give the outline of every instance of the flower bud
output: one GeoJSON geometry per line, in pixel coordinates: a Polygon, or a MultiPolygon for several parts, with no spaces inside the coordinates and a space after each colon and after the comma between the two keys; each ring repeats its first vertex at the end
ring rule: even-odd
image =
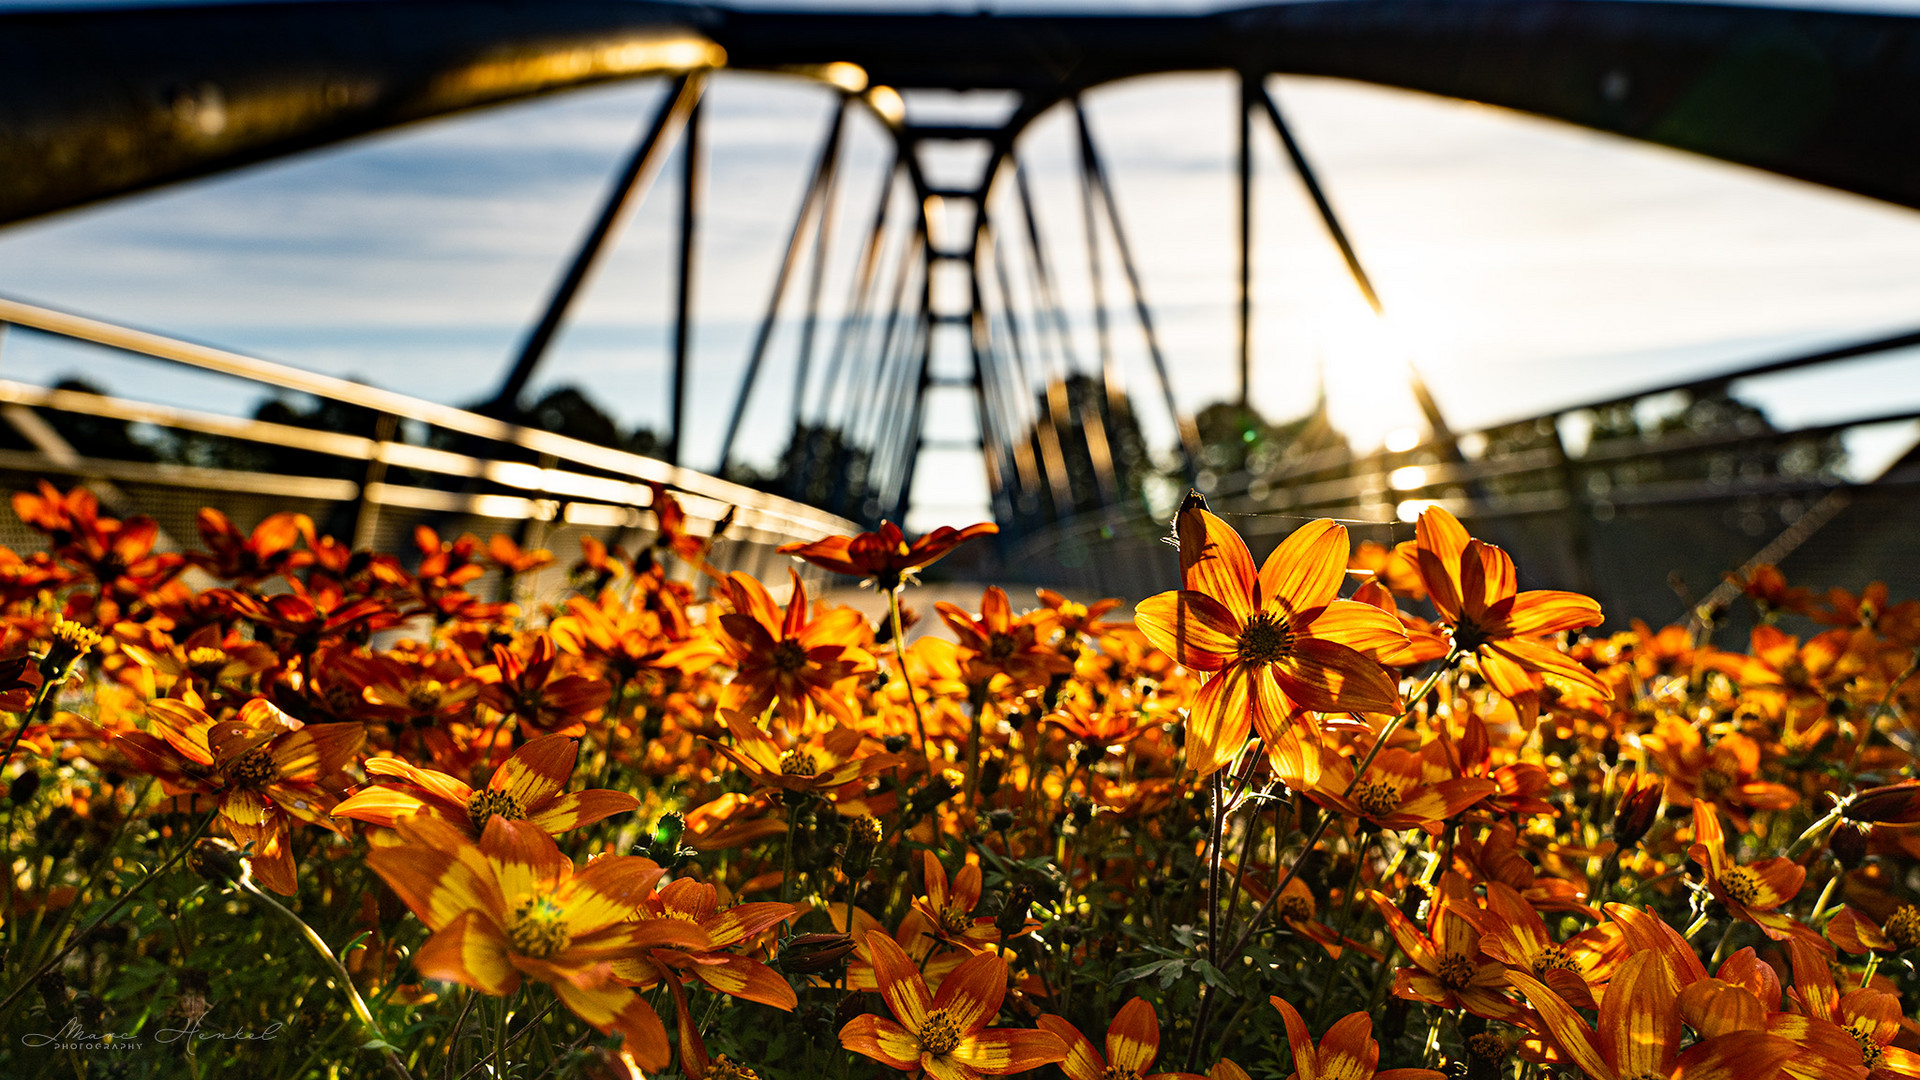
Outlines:
{"type": "Polygon", "coordinates": [[[1029,911],[1034,898],[1033,888],[1025,883],[1019,883],[1011,889],[996,920],[995,925],[1003,940],[1011,938],[1026,926],[1029,911]]]}
{"type": "Polygon", "coordinates": [[[997,793],[1003,780],[1006,766],[1004,759],[997,755],[985,757],[980,766],[977,789],[979,794],[990,796],[997,793]]]}
{"type": "Polygon", "coordinates": [[[848,823],[848,834],[842,859],[842,867],[849,880],[856,881],[864,877],[872,866],[873,858],[884,836],[884,828],[875,816],[864,814],[853,818],[848,823]]]}
{"type": "Polygon", "coordinates": [[[1613,839],[1618,849],[1623,851],[1640,843],[1657,819],[1662,796],[1662,785],[1658,780],[1647,777],[1636,777],[1622,794],[1615,815],[1612,828],[1613,839]]]}
{"type": "Polygon", "coordinates": [[[240,881],[246,872],[245,856],[241,850],[229,841],[218,838],[203,838],[195,843],[188,855],[186,861],[190,869],[208,881],[218,884],[230,884],[240,881]]]}
{"type": "Polygon", "coordinates": [[[15,777],[8,787],[8,798],[15,807],[24,806],[34,798],[41,786],[41,776],[37,770],[30,767],[15,777]]]}
{"type": "Polygon", "coordinates": [[[781,973],[814,975],[833,970],[855,949],[852,937],[844,933],[808,933],[784,939],[771,965],[781,973]]]}
{"type": "Polygon", "coordinates": [[[1858,823],[1900,825],[1920,822],[1920,780],[1907,780],[1866,790],[1855,796],[1844,809],[1843,816],[1846,820],[1858,823]]]}

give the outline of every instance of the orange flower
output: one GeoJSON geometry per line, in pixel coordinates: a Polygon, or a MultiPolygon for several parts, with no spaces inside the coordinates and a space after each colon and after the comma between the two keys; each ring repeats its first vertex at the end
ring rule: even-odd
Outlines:
{"type": "Polygon", "coordinates": [[[961,950],[978,953],[1000,941],[1001,936],[994,919],[973,917],[982,895],[982,873],[978,864],[968,863],[962,866],[950,884],[945,869],[934,851],[922,851],[922,864],[925,895],[912,900],[913,915],[919,917],[914,928],[922,935],[961,950]]]}
{"type": "Polygon", "coordinates": [[[758,960],[726,951],[783,921],[798,917],[805,910],[779,901],[739,904],[722,909],[718,905],[718,890],[710,884],[679,878],[643,900],[639,910],[643,917],[680,919],[698,926],[708,939],[708,947],[697,950],[654,948],[643,958],[630,958],[614,961],[614,975],[636,985],[646,986],[675,971],[687,971],[716,991],[791,1012],[798,1001],[790,984],[758,960]]]}
{"type": "Polygon", "coordinates": [[[853,537],[831,536],[810,543],[799,542],[783,545],[778,551],[795,555],[832,572],[873,580],[882,592],[897,589],[919,570],[945,556],[961,543],[974,537],[998,533],[996,524],[983,522],[958,530],[943,526],[909,544],[899,527],[884,520],[879,529],[853,537]]]}
{"type": "Polygon", "coordinates": [[[1067,1047],[1067,1055],[1060,1067],[1069,1080],[1200,1080],[1195,1074],[1176,1072],[1147,1073],[1159,1054],[1160,1030],[1157,1015],[1150,1003],[1136,996],[1122,1007],[1111,1022],[1105,1035],[1105,1056],[1072,1024],[1057,1016],[1044,1014],[1035,1021],[1040,1028],[1057,1036],[1067,1047]]]}
{"type": "Polygon", "coordinates": [[[197,517],[197,529],[209,552],[189,555],[189,561],[215,577],[228,581],[254,583],[295,570],[312,562],[312,554],[295,550],[297,542],[314,534],[313,520],[303,514],[280,512],[264,518],[249,534],[241,532],[221,511],[202,507],[197,517]]]}
{"type": "Polygon", "coordinates": [[[1551,989],[1528,974],[1514,971],[1510,977],[1539,1015],[1540,1034],[1557,1049],[1562,1057],[1595,1080],[1665,1080],[1683,1076],[1691,1080],[1770,1077],[1800,1050],[1785,1038],[1751,1030],[1703,1038],[1681,1052],[1683,1025],[1674,978],[1658,952],[1637,952],[1621,963],[1599,1008],[1597,1027],[1591,1027],[1551,989]]]}
{"type": "Polygon", "coordinates": [[[1349,758],[1320,748],[1321,764],[1317,779],[1305,789],[1308,795],[1320,804],[1344,814],[1369,821],[1388,831],[1401,831],[1418,827],[1438,836],[1446,821],[1499,791],[1500,785],[1490,778],[1456,777],[1435,783],[1426,781],[1426,760],[1422,754],[1395,748],[1381,749],[1357,788],[1353,763],[1349,758]]]}
{"type": "Polygon", "coordinates": [[[804,729],[810,705],[849,726],[858,719],[850,695],[836,689],[850,677],[873,670],[873,658],[860,646],[866,627],[863,617],[851,608],[840,607],[809,620],[807,592],[797,572],[791,570],[792,592],[784,617],[761,582],[739,571],[728,575],[725,585],[735,611],[719,618],[737,672],[729,688],[727,706],[755,720],[771,705],[776,705],[791,731],[804,729]]]}
{"type": "Polygon", "coordinates": [[[829,797],[838,789],[901,763],[901,757],[880,752],[858,756],[862,740],[858,733],[849,728],[837,728],[826,736],[785,748],[759,726],[739,713],[732,713],[725,722],[733,737],[733,746],[716,743],[712,745],[750,777],[758,788],[776,790],[794,799],[809,796],[829,797]]]}
{"type": "Polygon", "coordinates": [[[998,1014],[1007,989],[1008,965],[997,955],[985,953],[969,958],[942,982],[937,996],[932,994],[912,961],[885,933],[871,932],[867,937],[880,992],[896,1020],[869,1014],[858,1016],[839,1031],[843,1047],[903,1071],[923,1070],[938,1080],[974,1080],[984,1074],[1003,1075],[1023,1072],[1067,1058],[1067,1046],[1050,1031],[986,1027],[998,1014]]]}
{"type": "Polygon", "coordinates": [[[1508,974],[1502,963],[1482,960],[1480,951],[1479,912],[1473,908],[1469,884],[1457,872],[1445,872],[1430,903],[1429,934],[1420,932],[1388,898],[1376,892],[1371,895],[1396,942],[1415,966],[1397,969],[1393,990],[1395,996],[1451,1008],[1463,1008],[1488,1019],[1517,1022],[1523,1010],[1499,992],[1506,987],[1508,974]]]}
{"type": "Polygon", "coordinates": [[[1838,1025],[1858,1042],[1862,1062],[1872,1080],[1893,1080],[1897,1077],[1920,1078],[1920,1054],[1891,1044],[1900,1031],[1903,1014],[1897,995],[1865,986],[1840,994],[1825,956],[1798,938],[1789,943],[1794,980],[1793,992],[1808,1016],[1838,1025]]]}
{"type": "Polygon", "coordinates": [[[1537,908],[1506,883],[1495,881],[1487,883],[1487,906],[1479,921],[1482,951],[1492,958],[1544,981],[1565,1000],[1579,1008],[1595,1008],[1592,985],[1602,979],[1619,957],[1622,938],[1617,929],[1604,924],[1581,931],[1560,944],[1553,941],[1537,908]]]}
{"type": "Polygon", "coordinates": [[[340,831],[326,816],[346,782],[340,770],[358,753],[366,735],[358,723],[304,725],[261,698],[249,701],[232,720],[218,722],[185,700],[163,699],[149,704],[149,713],[161,731],[161,739],[142,732],[119,732],[115,742],[138,767],[160,778],[168,795],[214,795],[221,820],[235,840],[252,846],[252,869],[261,884],[288,896],[295,891],[295,865],[289,846],[290,818],[340,831]]]}
{"type": "Polygon", "coordinates": [[[526,743],[493,772],[486,787],[478,792],[447,773],[419,768],[397,758],[371,758],[364,764],[368,775],[393,778],[398,786],[375,784],[363,789],[333,808],[334,816],[351,818],[393,829],[399,820],[419,814],[435,817],[477,840],[492,817],[528,822],[550,836],[635,809],[640,801],[631,794],[603,789],[562,794],[577,761],[578,740],[562,735],[547,735],[526,743]]]}
{"type": "Polygon", "coordinates": [[[663,874],[662,868],[639,856],[600,856],[578,871],[547,835],[528,823],[491,818],[477,846],[443,821],[421,815],[397,823],[404,845],[373,849],[366,860],[434,933],[413,957],[417,969],[427,977],[461,983],[496,997],[515,993],[525,975],[547,983],[568,1008],[602,1033],[620,1032],[627,1049],[644,1070],[663,1070],[671,1057],[660,1018],[636,991],[613,978],[612,961],[648,948],[709,948],[708,936],[693,922],[675,918],[629,918],[663,874]]]}
{"type": "Polygon", "coordinates": [[[1322,518],[1295,531],[1273,552],[1256,576],[1248,548],[1230,526],[1205,510],[1189,506],[1178,520],[1185,588],[1151,597],[1136,608],[1136,623],[1153,644],[1194,670],[1214,673],[1194,699],[1188,719],[1187,762],[1204,778],[1237,756],[1252,726],[1271,742],[1296,707],[1329,712],[1398,712],[1400,699],[1394,681],[1374,655],[1407,645],[1399,620],[1373,606],[1335,598],[1344,577],[1349,544],[1345,528],[1322,518]]]}
{"type": "Polygon", "coordinates": [[[1805,868],[1784,857],[1774,857],[1748,865],[1737,865],[1727,853],[1716,805],[1702,799],[1694,803],[1695,842],[1688,851],[1691,859],[1705,868],[1708,888],[1733,917],[1755,924],[1773,940],[1808,939],[1827,952],[1832,950],[1816,932],[1778,909],[1798,894],[1806,878],[1805,868]]]}
{"type": "Polygon", "coordinates": [[[1501,549],[1470,537],[1462,525],[1445,509],[1435,506],[1422,513],[1417,525],[1416,558],[1432,602],[1449,629],[1456,651],[1474,656],[1480,670],[1495,691],[1513,703],[1523,725],[1530,730],[1537,720],[1544,676],[1567,680],[1609,701],[1612,692],[1597,676],[1567,655],[1535,639],[1545,635],[1599,624],[1603,617],[1597,602],[1572,592],[1545,590],[1518,591],[1514,561],[1501,549]]]}
{"type": "Polygon", "coordinates": [[[1072,662],[1038,638],[1036,620],[1013,617],[1006,593],[997,586],[988,586],[982,599],[980,617],[977,621],[958,606],[944,601],[934,604],[941,617],[954,632],[964,653],[964,677],[970,684],[985,685],[997,675],[1005,674],[1017,689],[1043,684],[1052,676],[1072,671],[1072,662]]]}
{"type": "Polygon", "coordinates": [[[517,718],[521,732],[530,737],[545,733],[582,734],[585,721],[609,702],[612,687],[603,679],[592,675],[562,673],[556,670],[557,653],[551,634],[541,634],[523,649],[499,645],[493,647],[495,663],[475,669],[474,674],[481,682],[480,700],[500,712],[517,718]]]}
{"type": "Polygon", "coordinates": [[[1798,804],[1798,793],[1782,784],[1760,780],[1761,747],[1753,739],[1735,732],[1724,735],[1708,747],[1696,726],[1676,717],[1663,717],[1652,732],[1642,737],[1643,744],[1666,781],[1665,796],[1668,802],[1680,806],[1692,806],[1697,798],[1725,808],[1737,828],[1748,828],[1747,812],[1786,809],[1798,804]]]}
{"type": "Polygon", "coordinates": [[[1288,1033],[1288,1045],[1295,1064],[1294,1080],[1444,1080],[1445,1074],[1433,1070],[1413,1068],[1376,1071],[1379,1057],[1379,1045],[1371,1036],[1372,1019],[1365,1012],[1355,1012],[1337,1021],[1329,1028],[1316,1049],[1302,1017],[1291,1004],[1276,996],[1270,996],[1270,1002],[1281,1014],[1288,1033]]]}

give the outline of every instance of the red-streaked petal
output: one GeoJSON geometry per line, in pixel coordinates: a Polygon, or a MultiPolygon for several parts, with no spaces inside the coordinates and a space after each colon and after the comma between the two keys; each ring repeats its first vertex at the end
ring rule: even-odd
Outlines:
{"type": "Polygon", "coordinates": [[[994,953],[982,953],[970,957],[943,980],[932,1004],[933,1009],[946,1011],[962,1033],[976,1031],[986,1026],[998,1013],[1007,988],[1007,966],[1005,961],[994,953]]]}
{"type": "Polygon", "coordinates": [[[1069,1080],[1103,1080],[1107,1064],[1089,1039],[1072,1024],[1058,1016],[1047,1014],[1037,1018],[1036,1023],[1042,1029],[1055,1035],[1066,1049],[1066,1055],[1061,1062],[1061,1068],[1069,1080]]]}
{"type": "Polygon", "coordinates": [[[1259,576],[1262,607],[1281,602],[1289,613],[1301,613],[1324,607],[1334,600],[1345,577],[1350,551],[1347,529],[1329,519],[1316,519],[1297,529],[1283,540],[1263,564],[1259,576]]]}
{"type": "Polygon", "coordinates": [[[640,803],[634,795],[606,789],[590,789],[585,791],[562,794],[546,802],[542,808],[528,815],[526,820],[546,833],[557,834],[602,820],[613,815],[634,810],[640,803]]]}
{"type": "Polygon", "coordinates": [[[962,1039],[951,1055],[959,1063],[980,1071],[997,1075],[1024,1073],[1046,1064],[1063,1061],[1067,1053],[1066,1045],[1053,1033],[1042,1030],[1001,1028],[982,1030],[962,1039]]]}
{"type": "Polygon", "coordinates": [[[931,1006],[931,997],[919,970],[903,950],[885,933],[875,931],[868,934],[867,942],[880,992],[897,1018],[910,1031],[918,1033],[931,1006]]]}
{"type": "Polygon", "coordinates": [[[1416,524],[1416,564],[1431,601],[1444,619],[1456,623],[1461,615],[1459,576],[1462,554],[1470,539],[1464,527],[1445,509],[1435,506],[1424,511],[1416,524]]]}
{"type": "Polygon", "coordinates": [[[1194,697],[1187,720],[1186,752],[1188,765],[1204,778],[1231,762],[1245,744],[1251,727],[1249,671],[1244,665],[1235,664],[1212,677],[1194,697]]]}
{"type": "Polygon", "coordinates": [[[1312,710],[1326,712],[1347,712],[1397,713],[1401,707],[1396,683],[1380,663],[1347,646],[1313,638],[1300,638],[1295,640],[1291,654],[1274,664],[1273,669],[1281,688],[1288,697],[1312,710]]]}
{"type": "Polygon", "coordinates": [[[514,992],[519,987],[520,975],[508,960],[509,945],[502,931],[480,912],[470,910],[463,913],[431,936],[414,955],[414,965],[426,977],[464,984],[491,995],[502,996],[514,992]]]}
{"type": "Polygon", "coordinates": [[[1372,657],[1395,653],[1407,647],[1409,640],[1404,626],[1396,615],[1370,605],[1348,600],[1335,600],[1327,606],[1304,628],[1307,636],[1331,641],[1372,657]]]}
{"type": "Polygon", "coordinates": [[[1241,624],[1224,605],[1202,593],[1183,590],[1158,594],[1143,601],[1136,607],[1135,624],[1154,646],[1196,671],[1218,671],[1237,655],[1241,624]]]}
{"type": "Polygon", "coordinates": [[[495,771],[487,788],[508,793],[525,809],[530,810],[544,803],[563,790],[571,776],[578,753],[578,741],[568,736],[555,734],[541,736],[526,743],[495,771]]]}
{"type": "Polygon", "coordinates": [[[1616,971],[1601,1002],[1597,1030],[1601,1051],[1620,1076],[1636,1077],[1646,1074],[1666,1076],[1671,1072],[1681,1036],[1681,1019],[1672,985],[1664,973],[1658,970],[1661,960],[1657,953],[1641,953],[1630,956],[1616,971]]]}
{"type": "Polygon", "coordinates": [[[1598,602],[1582,594],[1553,590],[1530,590],[1517,593],[1511,600],[1499,605],[1491,613],[1493,618],[1502,622],[1505,632],[1515,636],[1532,637],[1598,625],[1605,619],[1598,602]]]}
{"type": "Polygon", "coordinates": [[[1318,1080],[1319,1072],[1318,1054],[1304,1020],[1293,1006],[1278,996],[1270,996],[1270,1002],[1281,1014],[1288,1038],[1288,1048],[1294,1062],[1296,1075],[1303,1080],[1318,1080]]]}
{"type": "Polygon", "coordinates": [[[1105,1039],[1107,1060],[1112,1067],[1144,1075],[1158,1057],[1160,1037],[1157,1015],[1151,1004],[1136,996],[1122,1007],[1111,1023],[1105,1039]]]}
{"type": "Polygon", "coordinates": [[[1543,1036],[1556,1047],[1565,1058],[1590,1077],[1603,1078],[1619,1075],[1592,1044],[1591,1031],[1577,1013],[1549,988],[1524,972],[1510,972],[1508,978],[1512,985],[1524,993],[1528,1001],[1539,1015],[1544,1028],[1543,1036]]]}
{"type": "Polygon", "coordinates": [[[791,985],[763,964],[744,956],[731,956],[722,964],[699,964],[692,968],[693,974],[716,990],[744,1000],[754,1001],[790,1012],[797,1006],[797,998],[791,985]]]}
{"type": "Polygon", "coordinates": [[[1365,1012],[1354,1012],[1337,1021],[1323,1036],[1319,1049],[1320,1075],[1327,1080],[1372,1080],[1379,1058],[1379,1046],[1371,1037],[1372,1020],[1365,1012]]]}
{"type": "Polygon", "coordinates": [[[1192,507],[1182,510],[1176,521],[1184,588],[1205,594],[1215,599],[1241,621],[1251,617],[1257,609],[1254,598],[1257,580],[1250,552],[1235,530],[1221,519],[1202,509],[1192,507]]]}
{"type": "Polygon", "coordinates": [[[472,798],[473,792],[468,785],[445,773],[419,768],[401,759],[389,757],[369,758],[363,765],[368,776],[391,776],[420,787],[431,796],[444,801],[450,806],[464,809],[472,798]]]}
{"type": "Polygon", "coordinates": [[[839,1037],[844,1048],[902,1071],[910,1071],[919,1067],[920,1045],[917,1038],[898,1023],[872,1014],[864,1014],[853,1019],[840,1030],[839,1037]]]}
{"type": "Polygon", "coordinates": [[[1477,625],[1484,625],[1490,621],[1486,617],[1489,608],[1515,594],[1517,578],[1513,560],[1501,548],[1476,539],[1470,540],[1462,552],[1460,563],[1460,601],[1462,618],[1477,625]]]}

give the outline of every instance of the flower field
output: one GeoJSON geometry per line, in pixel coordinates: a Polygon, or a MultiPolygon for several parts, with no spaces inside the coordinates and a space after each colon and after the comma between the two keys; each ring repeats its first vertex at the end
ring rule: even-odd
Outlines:
{"type": "Polygon", "coordinates": [[[1609,613],[1577,593],[1521,589],[1513,559],[1432,507],[1404,545],[1354,545],[1335,521],[1305,523],[1262,560],[1195,495],[1180,512],[1167,555],[1184,588],[1121,605],[987,589],[975,609],[915,610],[915,574],[993,525],[905,537],[894,527],[782,549],[888,598],[884,619],[812,600],[797,573],[767,581],[713,571],[664,490],[654,491],[658,538],[639,551],[550,552],[419,529],[406,557],[355,551],[290,513],[246,530],[203,510],[197,550],[158,553],[153,521],[104,517],[91,493],[42,485],[12,503],[48,550],[0,554],[6,899],[0,905],[0,1069],[9,1076],[870,1078],[906,1075],[1315,1080],[1920,1078],[1920,780],[1916,774],[1920,602],[1792,587],[1768,566],[1741,581],[1756,624],[1747,641],[1697,625],[1602,632],[1609,613]],[[555,561],[572,569],[563,598],[522,606],[496,599],[555,561]]]}

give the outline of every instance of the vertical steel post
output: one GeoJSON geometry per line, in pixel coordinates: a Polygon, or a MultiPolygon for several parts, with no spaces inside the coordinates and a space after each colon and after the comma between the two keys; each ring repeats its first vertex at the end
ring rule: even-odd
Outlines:
{"type": "Polygon", "coordinates": [[[685,421],[692,338],[692,302],[695,272],[695,257],[702,177],[700,129],[701,107],[696,101],[686,123],[683,144],[682,196],[680,207],[678,275],[672,375],[668,394],[671,410],[670,431],[665,450],[666,461],[676,465],[683,464],[685,421]]]}
{"type": "Polygon", "coordinates": [[[600,212],[552,294],[540,318],[523,343],[516,360],[493,397],[491,412],[513,411],[523,390],[554,338],[570,306],[619,225],[641,201],[663,163],[666,154],[701,96],[705,75],[697,71],[680,76],[667,93],[642,140],[608,193],[600,212]]]}
{"type": "Polygon", "coordinates": [[[1253,177],[1251,117],[1251,97],[1256,76],[1242,71],[1238,109],[1239,275],[1238,282],[1238,359],[1239,405],[1243,411],[1250,408],[1252,301],[1252,223],[1253,177]]]}

